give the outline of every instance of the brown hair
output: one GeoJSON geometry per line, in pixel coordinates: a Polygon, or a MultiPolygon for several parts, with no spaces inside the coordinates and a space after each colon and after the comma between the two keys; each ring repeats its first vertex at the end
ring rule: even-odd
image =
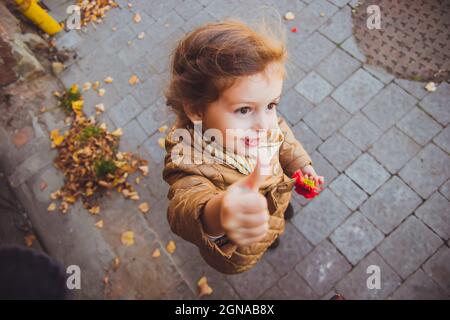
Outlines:
{"type": "Polygon", "coordinates": [[[222,92],[233,85],[238,77],[251,75],[265,71],[267,66],[274,61],[284,63],[287,57],[283,30],[263,24],[258,24],[259,32],[251,28],[244,23],[236,20],[228,20],[222,22],[206,24],[193,31],[180,40],[174,52],[171,65],[171,79],[165,94],[167,100],[166,104],[171,107],[178,117],[179,125],[183,126],[190,123],[184,111],[183,104],[189,105],[195,110],[203,110],[211,103],[217,100],[222,92]]]}

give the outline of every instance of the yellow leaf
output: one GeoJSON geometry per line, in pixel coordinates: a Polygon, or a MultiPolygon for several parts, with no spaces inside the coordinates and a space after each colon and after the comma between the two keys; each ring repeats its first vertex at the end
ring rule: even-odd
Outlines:
{"type": "Polygon", "coordinates": [[[93,89],[96,90],[97,90],[100,85],[100,82],[99,81],[95,81],[93,85],[92,86],[93,89]]]}
{"type": "Polygon", "coordinates": [[[141,21],[141,17],[139,13],[136,13],[133,17],[133,19],[135,23],[139,23],[141,21]]]}
{"type": "Polygon", "coordinates": [[[130,85],[134,85],[138,83],[139,82],[139,78],[136,75],[132,75],[129,79],[129,83],[130,85]]]}
{"type": "Polygon", "coordinates": [[[78,86],[77,84],[73,84],[70,89],[70,92],[73,93],[77,93],[78,91],[78,86]]]}
{"type": "Polygon", "coordinates": [[[158,141],[159,146],[164,149],[165,147],[165,139],[163,138],[159,138],[158,141]]]}
{"type": "Polygon", "coordinates": [[[100,229],[103,228],[104,224],[104,221],[103,220],[99,220],[96,224],[95,222],[95,226],[100,229]]]}
{"type": "Polygon", "coordinates": [[[152,254],[152,257],[155,258],[161,257],[160,256],[161,254],[159,249],[158,248],[154,250],[152,254]]]}
{"type": "Polygon", "coordinates": [[[123,132],[121,128],[119,128],[117,129],[110,134],[117,137],[119,137],[123,135],[123,132]]]}
{"type": "Polygon", "coordinates": [[[85,82],[83,85],[82,90],[84,91],[88,91],[92,86],[91,82],[85,82]]]}
{"type": "Polygon", "coordinates": [[[146,213],[149,211],[149,206],[147,202],[145,202],[141,204],[140,203],[139,207],[138,207],[141,212],[145,214],[146,213]]]}
{"type": "Polygon", "coordinates": [[[99,206],[95,206],[93,207],[89,209],[88,208],[88,212],[92,214],[92,215],[96,215],[100,213],[100,208],[99,206]]]}
{"type": "Polygon", "coordinates": [[[288,12],[284,15],[284,19],[289,21],[294,19],[295,17],[294,13],[289,11],[290,12],[288,12]]]}
{"type": "Polygon", "coordinates": [[[64,140],[64,136],[60,135],[59,130],[60,129],[55,129],[51,131],[50,136],[53,143],[56,147],[60,145],[63,141],[64,140]]]}
{"type": "Polygon", "coordinates": [[[123,245],[128,246],[130,246],[134,244],[134,235],[133,231],[127,231],[123,233],[122,233],[121,237],[121,241],[123,245]]]}
{"type": "Polygon", "coordinates": [[[31,234],[29,234],[25,236],[24,239],[27,247],[31,247],[33,243],[36,239],[35,235],[31,234]]]}
{"type": "Polygon", "coordinates": [[[140,177],[136,177],[135,182],[137,184],[141,183],[140,182],[140,177]]]}
{"type": "Polygon", "coordinates": [[[176,248],[176,245],[174,241],[172,240],[170,240],[166,246],[166,248],[167,252],[171,254],[175,252],[176,248]]]}
{"type": "Polygon", "coordinates": [[[48,207],[47,209],[50,213],[51,212],[56,210],[56,204],[52,202],[48,207]]]}
{"type": "Polygon", "coordinates": [[[84,104],[83,100],[79,100],[77,101],[73,101],[72,104],[72,109],[75,113],[80,114],[83,108],[83,104],[84,104]]]}
{"type": "Polygon", "coordinates": [[[66,195],[68,196],[64,196],[63,200],[67,202],[67,203],[71,203],[71,204],[75,203],[76,199],[75,197],[71,195],[66,195]]]}
{"type": "Polygon", "coordinates": [[[97,104],[95,107],[97,115],[98,114],[103,113],[105,110],[104,104],[100,103],[101,104],[97,104]]]}
{"type": "Polygon", "coordinates": [[[109,84],[113,82],[113,78],[109,76],[105,78],[104,81],[105,83],[109,84]]]}
{"type": "Polygon", "coordinates": [[[145,35],[145,32],[142,32],[138,34],[137,38],[141,40],[144,39],[145,35]]]}
{"type": "Polygon", "coordinates": [[[160,133],[161,132],[162,133],[166,131],[168,127],[169,126],[165,125],[163,126],[158,129],[160,133]]]}
{"type": "Polygon", "coordinates": [[[197,283],[199,292],[199,298],[206,295],[211,295],[213,291],[213,290],[209,285],[205,276],[202,276],[197,283]]]}
{"type": "Polygon", "coordinates": [[[139,166],[139,170],[141,171],[144,176],[147,176],[149,168],[148,170],[148,166],[139,166]]]}
{"type": "Polygon", "coordinates": [[[98,95],[101,97],[105,95],[106,90],[103,88],[102,88],[98,90],[98,95]]]}

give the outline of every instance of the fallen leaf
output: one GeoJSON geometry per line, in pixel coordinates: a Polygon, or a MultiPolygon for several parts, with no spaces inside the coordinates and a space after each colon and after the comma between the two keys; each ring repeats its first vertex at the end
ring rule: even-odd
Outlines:
{"type": "Polygon", "coordinates": [[[119,128],[117,129],[110,134],[117,137],[119,137],[123,135],[123,132],[121,128],[119,128]]]}
{"type": "Polygon", "coordinates": [[[103,281],[104,285],[106,285],[106,287],[109,283],[109,277],[108,276],[104,276],[103,281]]]}
{"type": "Polygon", "coordinates": [[[95,222],[95,226],[100,229],[103,228],[104,224],[104,221],[103,220],[99,220],[96,224],[95,222]]]}
{"type": "Polygon", "coordinates": [[[145,32],[142,32],[138,34],[137,38],[141,40],[144,39],[145,35],[145,32]]]}
{"type": "Polygon", "coordinates": [[[72,101],[71,106],[72,106],[72,110],[77,114],[81,114],[81,113],[83,109],[84,104],[83,100],[78,100],[76,101],[72,101]]]}
{"type": "Polygon", "coordinates": [[[138,83],[139,83],[139,79],[136,75],[132,75],[129,79],[129,83],[130,85],[134,85],[138,83]]]}
{"type": "Polygon", "coordinates": [[[26,127],[21,129],[13,136],[12,140],[13,144],[18,148],[20,148],[26,144],[33,133],[30,127],[26,127]]]}
{"type": "Polygon", "coordinates": [[[100,207],[98,206],[93,206],[92,208],[88,209],[88,212],[92,214],[92,215],[96,215],[100,213],[100,207]]]}
{"type": "Polygon", "coordinates": [[[130,246],[134,244],[134,235],[133,231],[127,231],[123,233],[122,233],[121,237],[121,241],[123,245],[128,246],[130,246]]]}
{"type": "Polygon", "coordinates": [[[92,84],[92,89],[95,90],[97,90],[99,88],[100,84],[100,82],[99,81],[95,81],[93,85],[92,84]]]}
{"type": "Polygon", "coordinates": [[[43,180],[40,184],[40,190],[42,190],[46,189],[47,185],[48,186],[46,182],[44,181],[43,180]]]}
{"type": "Polygon", "coordinates": [[[119,267],[121,263],[120,259],[119,257],[115,257],[113,261],[113,270],[116,271],[119,267]]]}
{"type": "Polygon", "coordinates": [[[148,166],[139,166],[139,169],[144,176],[147,176],[149,171],[148,166]]]}
{"type": "Polygon", "coordinates": [[[65,67],[63,63],[57,62],[52,62],[51,66],[52,70],[52,72],[56,77],[59,74],[63,71],[65,67]]]}
{"type": "Polygon", "coordinates": [[[136,177],[135,182],[137,184],[141,183],[140,182],[140,177],[136,177]]]}
{"type": "Polygon", "coordinates": [[[140,211],[144,214],[148,212],[149,210],[149,206],[147,202],[143,202],[145,203],[140,204],[138,208],[139,208],[140,211]]]}
{"type": "Polygon", "coordinates": [[[95,107],[97,115],[98,114],[103,113],[105,110],[104,104],[100,103],[101,104],[97,104],[95,107]]]}
{"type": "Polygon", "coordinates": [[[104,81],[105,83],[109,84],[113,82],[113,78],[109,76],[105,78],[104,81]]]}
{"type": "Polygon", "coordinates": [[[320,12],[320,16],[323,17],[325,16],[325,13],[324,12],[320,12]]]}
{"type": "Polygon", "coordinates": [[[128,8],[132,8],[132,3],[127,3],[128,8]]]}
{"type": "Polygon", "coordinates": [[[55,203],[52,202],[49,206],[48,205],[47,211],[51,212],[56,210],[57,207],[55,203]]]}
{"type": "Polygon", "coordinates": [[[203,296],[210,295],[212,294],[213,290],[209,285],[205,276],[204,276],[200,278],[197,283],[199,293],[198,296],[199,298],[203,296]]]}
{"type": "Polygon", "coordinates": [[[105,95],[106,90],[103,88],[102,88],[98,90],[98,95],[101,97],[105,95]]]}
{"type": "Polygon", "coordinates": [[[52,147],[56,147],[60,145],[64,140],[64,136],[59,134],[59,129],[55,129],[51,131],[50,136],[51,139],[53,143],[52,147]]]}
{"type": "Polygon", "coordinates": [[[165,124],[163,127],[162,125],[159,129],[158,127],[158,131],[162,133],[166,131],[168,128],[167,124],[166,126],[165,124]]]}
{"type": "Polygon", "coordinates": [[[36,239],[35,235],[33,234],[29,234],[25,236],[24,239],[27,247],[31,247],[33,244],[33,243],[36,239]]]}
{"type": "Polygon", "coordinates": [[[435,83],[433,82],[429,82],[425,87],[426,90],[430,92],[432,92],[436,91],[437,88],[435,83]]]}
{"type": "Polygon", "coordinates": [[[158,248],[154,250],[152,254],[153,259],[154,258],[156,258],[160,257],[161,253],[159,249],[158,248]]]}
{"type": "Polygon", "coordinates": [[[176,245],[174,241],[172,240],[170,240],[166,246],[166,248],[167,252],[171,254],[175,252],[176,248],[176,245]]]}
{"type": "Polygon", "coordinates": [[[294,13],[289,11],[290,12],[288,12],[284,15],[284,19],[289,21],[295,19],[295,17],[294,13]]]}
{"type": "Polygon", "coordinates": [[[135,23],[139,23],[141,21],[141,17],[139,13],[136,13],[133,17],[133,19],[135,23]]]}
{"type": "Polygon", "coordinates": [[[92,85],[91,82],[85,82],[82,87],[83,92],[84,91],[89,91],[87,90],[91,89],[92,85]]]}
{"type": "Polygon", "coordinates": [[[165,139],[163,138],[159,138],[158,140],[158,144],[161,148],[165,149],[165,139]]]}

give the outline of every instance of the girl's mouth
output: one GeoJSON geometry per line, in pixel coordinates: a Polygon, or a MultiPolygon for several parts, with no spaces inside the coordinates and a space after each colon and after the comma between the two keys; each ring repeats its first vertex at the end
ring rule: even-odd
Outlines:
{"type": "Polygon", "coordinates": [[[243,139],[246,146],[251,148],[256,147],[259,145],[259,138],[252,138],[246,137],[243,139]]]}

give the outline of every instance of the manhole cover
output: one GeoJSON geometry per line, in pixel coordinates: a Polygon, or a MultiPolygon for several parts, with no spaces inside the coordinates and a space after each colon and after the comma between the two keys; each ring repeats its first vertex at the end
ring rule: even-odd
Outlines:
{"type": "Polygon", "coordinates": [[[367,63],[376,66],[381,67],[397,77],[425,81],[444,81],[449,79],[450,71],[450,0],[362,0],[353,15],[354,33],[360,48],[367,57],[367,63]],[[368,13],[366,8],[370,5],[376,5],[380,8],[381,24],[381,29],[368,29],[367,24],[368,13]]]}

